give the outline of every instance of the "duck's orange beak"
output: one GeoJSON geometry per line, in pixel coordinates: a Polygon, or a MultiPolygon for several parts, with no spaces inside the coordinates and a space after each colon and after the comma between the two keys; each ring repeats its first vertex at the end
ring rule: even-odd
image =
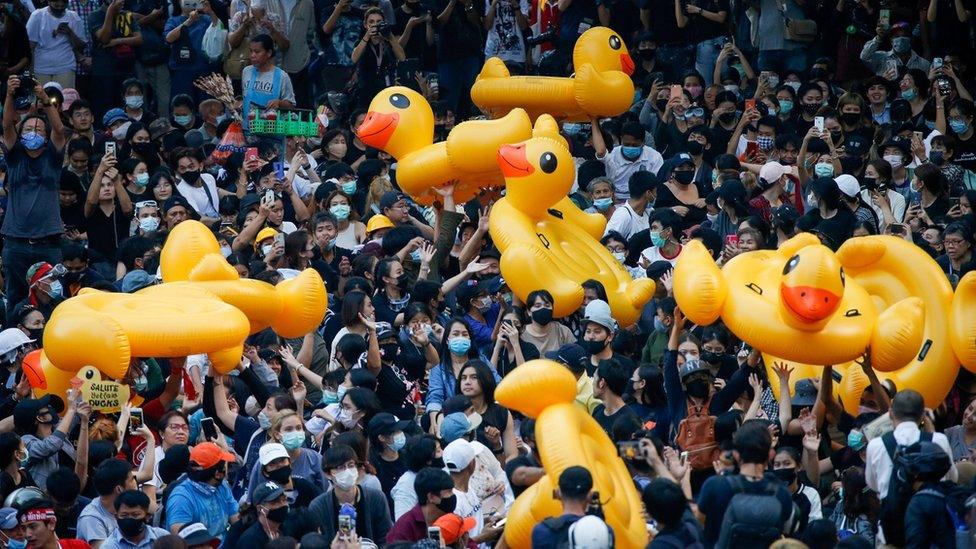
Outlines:
{"type": "Polygon", "coordinates": [[[635,64],[632,58],[629,53],[625,53],[620,55],[621,66],[624,72],[628,75],[632,75],[635,69],[635,64]]]}
{"type": "Polygon", "coordinates": [[[515,178],[527,176],[534,172],[533,166],[527,161],[526,154],[526,148],[523,143],[518,145],[503,145],[498,152],[498,163],[502,173],[505,178],[515,178]]]}
{"type": "Polygon", "coordinates": [[[397,127],[400,116],[396,113],[382,113],[374,111],[369,111],[357,131],[358,138],[369,146],[379,149],[383,149],[391,138],[397,127]]]}
{"type": "Polygon", "coordinates": [[[781,295],[786,306],[798,316],[803,319],[810,322],[816,322],[824,319],[833,313],[840,302],[841,297],[828,290],[809,286],[788,286],[784,284],[781,288],[781,295]]]}

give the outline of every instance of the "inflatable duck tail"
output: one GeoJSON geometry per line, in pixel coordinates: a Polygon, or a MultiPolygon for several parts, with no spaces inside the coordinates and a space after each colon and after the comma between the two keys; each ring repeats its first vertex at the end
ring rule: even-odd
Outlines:
{"type": "Polygon", "coordinates": [[[656,285],[653,280],[646,278],[635,280],[629,283],[626,290],[626,295],[628,300],[633,307],[640,309],[651,299],[656,289],[656,285]]]}
{"type": "Polygon", "coordinates": [[[313,269],[306,269],[294,278],[280,282],[275,288],[283,303],[282,313],[272,323],[273,330],[279,335],[286,338],[301,338],[319,326],[324,316],[327,306],[327,295],[325,285],[320,275],[313,269]]]}
{"type": "Polygon", "coordinates": [[[950,310],[949,334],[953,349],[960,363],[971,372],[976,372],[976,272],[972,272],[963,277],[957,286],[950,310]]]}
{"type": "Polygon", "coordinates": [[[687,318],[698,325],[710,325],[719,318],[728,293],[728,285],[710,253],[700,241],[692,240],[683,250],[674,270],[673,284],[673,292],[678,305],[687,318]]]}
{"type": "Polygon", "coordinates": [[[634,84],[628,75],[620,71],[599,71],[589,63],[576,68],[576,75],[574,79],[574,96],[581,109],[585,112],[598,116],[614,116],[629,109],[634,97],[634,84]]]}
{"type": "Polygon", "coordinates": [[[495,393],[496,400],[507,408],[514,409],[531,418],[536,418],[542,410],[555,404],[574,402],[577,392],[575,379],[568,369],[551,360],[539,359],[527,362],[507,375],[498,386],[495,393]]]}
{"type": "Polygon", "coordinates": [[[881,312],[872,334],[871,343],[872,366],[877,370],[885,372],[897,370],[912,361],[923,345],[923,331],[925,320],[925,305],[921,298],[909,297],[898,302],[881,312]]]}
{"type": "Polygon", "coordinates": [[[501,59],[497,57],[491,57],[486,60],[481,71],[475,80],[494,78],[507,78],[510,76],[510,72],[501,59]]]}

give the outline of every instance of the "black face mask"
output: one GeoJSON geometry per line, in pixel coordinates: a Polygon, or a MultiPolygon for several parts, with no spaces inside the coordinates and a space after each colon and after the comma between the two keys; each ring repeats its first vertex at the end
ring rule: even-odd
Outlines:
{"type": "Polygon", "coordinates": [[[656,50],[651,48],[646,48],[642,49],[638,49],[637,54],[640,59],[644,61],[650,61],[654,59],[656,55],[656,50]]]}
{"type": "Polygon", "coordinates": [[[435,468],[439,469],[443,469],[445,466],[442,456],[437,458],[434,458],[430,461],[429,466],[435,468]]]}
{"type": "Polygon", "coordinates": [[[801,107],[803,111],[807,114],[814,114],[820,109],[822,105],[818,103],[811,103],[813,104],[805,103],[801,103],[801,107]]]}
{"type": "Polygon", "coordinates": [[[187,474],[190,479],[197,482],[206,483],[214,479],[217,473],[219,465],[204,469],[190,469],[187,474]]]}
{"type": "Polygon", "coordinates": [[[790,485],[796,480],[797,474],[796,470],[792,468],[785,468],[781,469],[775,469],[772,471],[774,475],[786,485],[790,485]]]}
{"type": "Polygon", "coordinates": [[[291,466],[286,466],[273,471],[265,471],[265,477],[274,482],[280,485],[286,485],[290,480],[292,470],[291,466]]]}
{"type": "Polygon", "coordinates": [[[687,142],[686,146],[687,152],[693,156],[701,155],[704,150],[704,145],[697,141],[692,140],[687,142]]]}
{"type": "Polygon", "coordinates": [[[711,364],[719,364],[722,362],[725,355],[724,353],[720,353],[709,351],[702,351],[700,354],[700,359],[705,362],[711,364]]]}
{"type": "Polygon", "coordinates": [[[877,178],[869,177],[861,177],[862,184],[862,188],[867,189],[876,189],[877,185],[877,178]]]}
{"type": "Polygon", "coordinates": [[[266,511],[266,517],[269,521],[274,522],[278,524],[282,524],[286,519],[290,510],[288,506],[286,506],[266,511]]]}
{"type": "Polygon", "coordinates": [[[831,138],[835,144],[839,143],[843,136],[843,132],[839,130],[835,130],[837,131],[830,131],[830,134],[831,138]]]}
{"type": "Polygon", "coordinates": [[[861,113],[842,113],[840,115],[842,123],[848,126],[853,126],[858,124],[861,119],[861,113]]]}
{"type": "Polygon", "coordinates": [[[41,342],[44,328],[35,328],[28,330],[30,338],[38,342],[41,342]]]}
{"type": "Polygon", "coordinates": [[[685,393],[689,396],[700,399],[706,398],[709,394],[709,382],[700,379],[686,383],[685,388],[685,393]]]}
{"type": "Polygon", "coordinates": [[[663,113],[666,110],[667,106],[667,99],[660,99],[655,102],[655,106],[657,110],[663,113]]]}
{"type": "Polygon", "coordinates": [[[410,282],[408,275],[405,273],[396,278],[396,286],[401,290],[405,290],[409,288],[410,282]]]}
{"type": "Polygon", "coordinates": [[[389,362],[393,362],[396,358],[399,347],[399,344],[389,344],[385,345],[381,345],[380,349],[382,353],[382,360],[389,362]]]}
{"type": "Polygon", "coordinates": [[[441,498],[440,502],[436,504],[436,507],[445,513],[453,513],[456,507],[457,499],[456,494],[446,498],[441,498]]]}
{"type": "Polygon", "coordinates": [[[678,184],[686,185],[690,184],[694,178],[694,171],[673,171],[673,177],[678,184]]]}
{"type": "Polygon", "coordinates": [[[196,182],[199,178],[201,173],[200,171],[185,171],[181,177],[186,182],[191,184],[196,182]]]}
{"type": "Polygon", "coordinates": [[[154,144],[150,142],[143,142],[139,143],[133,143],[130,148],[135,152],[143,156],[150,156],[156,152],[156,148],[154,144]]]}
{"type": "Polygon", "coordinates": [[[126,538],[133,538],[142,533],[146,525],[144,520],[135,518],[118,518],[117,522],[119,530],[126,538]]]}
{"type": "Polygon", "coordinates": [[[606,339],[602,340],[586,340],[582,341],[582,345],[589,355],[593,355],[598,354],[606,348],[607,344],[607,340],[606,339]]]}
{"type": "Polygon", "coordinates": [[[532,311],[531,316],[532,320],[536,323],[542,326],[548,325],[551,321],[553,317],[553,310],[550,308],[543,308],[532,311]]]}

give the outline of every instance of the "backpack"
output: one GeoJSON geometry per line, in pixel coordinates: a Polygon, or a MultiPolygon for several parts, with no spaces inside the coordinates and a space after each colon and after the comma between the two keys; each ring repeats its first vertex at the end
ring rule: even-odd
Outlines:
{"type": "Polygon", "coordinates": [[[767,481],[762,492],[756,493],[745,492],[746,486],[741,474],[724,477],[730,484],[734,494],[726,508],[716,548],[767,547],[780,538],[784,530],[783,507],[777,495],[780,484],[767,481]]]}
{"type": "Polygon", "coordinates": [[[712,469],[713,462],[719,458],[719,448],[715,438],[715,428],[716,416],[712,416],[708,412],[709,401],[700,406],[689,404],[687,416],[679,424],[675,441],[683,451],[688,452],[690,466],[696,471],[712,469]]]}
{"type": "Polygon", "coordinates": [[[581,517],[577,516],[561,516],[559,517],[550,517],[543,520],[542,524],[551,531],[557,541],[555,547],[557,549],[569,549],[569,531],[571,526],[581,517]]]}
{"type": "Polygon", "coordinates": [[[892,464],[887,493],[881,502],[880,523],[887,544],[902,546],[906,545],[904,519],[909,502],[914,492],[911,480],[908,473],[904,456],[920,452],[919,442],[926,441],[932,441],[932,434],[927,432],[921,432],[919,441],[910,445],[898,445],[892,432],[886,432],[881,438],[892,464]]]}
{"type": "Polygon", "coordinates": [[[946,513],[946,521],[952,525],[952,529],[955,533],[956,549],[969,549],[972,545],[970,538],[970,531],[965,520],[967,510],[965,502],[970,492],[967,488],[958,486],[948,482],[944,482],[937,485],[924,488],[918,491],[916,495],[924,494],[932,496],[940,500],[944,500],[944,505],[946,513]]]}
{"type": "Polygon", "coordinates": [[[704,549],[704,546],[698,534],[691,525],[683,520],[682,527],[677,533],[659,534],[653,538],[652,543],[666,547],[672,547],[675,549],[704,549]]]}

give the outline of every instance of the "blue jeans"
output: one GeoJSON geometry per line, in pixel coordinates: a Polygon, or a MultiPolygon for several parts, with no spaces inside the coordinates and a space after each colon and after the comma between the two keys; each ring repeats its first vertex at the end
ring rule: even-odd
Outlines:
{"type": "Polygon", "coordinates": [[[440,95],[449,109],[458,116],[458,121],[468,117],[459,112],[459,107],[467,108],[470,103],[469,92],[482,66],[482,60],[480,56],[472,56],[464,58],[446,61],[439,61],[438,66],[438,86],[440,95]]]}
{"type": "Polygon", "coordinates": [[[694,66],[695,46],[691,45],[677,44],[671,45],[663,45],[659,46],[656,54],[657,66],[664,74],[665,82],[680,82],[682,75],[694,66]]]}
{"type": "Polygon", "coordinates": [[[696,46],[696,55],[695,68],[701,74],[704,79],[706,88],[713,83],[713,72],[719,53],[724,45],[728,40],[726,36],[710,39],[700,42],[696,46]]]}
{"type": "Polygon", "coordinates": [[[805,49],[800,48],[792,50],[760,50],[758,58],[758,71],[775,71],[780,73],[788,71],[796,71],[801,72],[805,70],[807,65],[805,49]]]}
{"type": "Polygon", "coordinates": [[[53,264],[61,263],[62,257],[61,247],[56,237],[50,237],[41,241],[30,241],[20,238],[6,237],[2,253],[3,271],[5,282],[5,291],[8,307],[12,308],[26,297],[29,289],[26,277],[27,272],[31,265],[38,262],[47,262],[53,264]]]}

